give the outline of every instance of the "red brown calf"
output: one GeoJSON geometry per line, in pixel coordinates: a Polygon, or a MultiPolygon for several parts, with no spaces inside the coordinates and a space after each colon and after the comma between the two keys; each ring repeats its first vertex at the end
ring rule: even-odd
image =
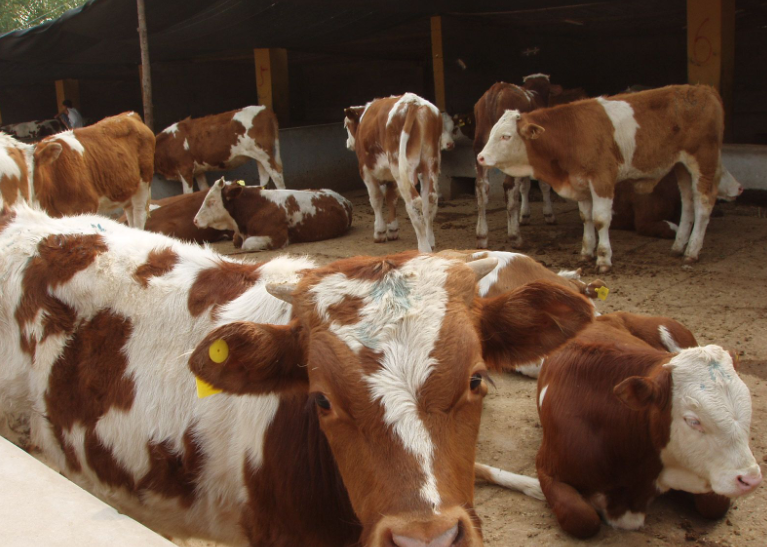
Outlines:
{"type": "Polygon", "coordinates": [[[257,161],[261,186],[266,186],[270,177],[278,188],[285,188],[280,150],[277,118],[271,110],[263,106],[249,106],[241,109],[194,119],[188,118],[173,124],[157,135],[157,148],[155,156],[155,170],[167,178],[181,181],[184,193],[192,193],[195,179],[200,190],[208,189],[205,172],[233,169],[252,159],[257,161]]]}

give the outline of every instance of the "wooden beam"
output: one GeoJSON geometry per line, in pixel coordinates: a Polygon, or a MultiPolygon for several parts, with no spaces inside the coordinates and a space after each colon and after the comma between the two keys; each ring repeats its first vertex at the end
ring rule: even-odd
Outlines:
{"type": "Polygon", "coordinates": [[[733,95],[734,63],[734,26],[735,0],[687,0],[687,40],[688,62],[688,82],[692,84],[707,84],[716,88],[722,97],[726,115],[726,136],[731,134],[731,122],[733,95]]]}
{"type": "Polygon", "coordinates": [[[58,111],[61,111],[62,107],[62,102],[67,99],[72,101],[74,108],[80,110],[79,81],[75,79],[65,79],[55,81],[56,96],[58,111]]]}
{"type": "Polygon", "coordinates": [[[444,74],[444,63],[442,33],[442,23],[441,16],[433,16],[431,19],[431,30],[432,60],[435,95],[436,106],[443,112],[446,108],[446,100],[444,74]]]}
{"type": "Polygon", "coordinates": [[[287,125],[289,121],[289,94],[287,50],[282,48],[259,48],[254,50],[254,55],[257,91],[259,104],[266,106],[274,111],[281,125],[287,125]]]}
{"type": "Polygon", "coordinates": [[[153,107],[152,98],[151,69],[149,55],[145,8],[144,0],[137,0],[138,27],[140,48],[141,52],[141,69],[140,73],[142,85],[142,98],[144,110],[144,123],[154,132],[153,107]]]}

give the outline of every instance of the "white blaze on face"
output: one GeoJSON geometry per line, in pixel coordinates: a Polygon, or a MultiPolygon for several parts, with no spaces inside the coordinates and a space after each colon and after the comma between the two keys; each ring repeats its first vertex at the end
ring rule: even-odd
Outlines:
{"type": "Polygon", "coordinates": [[[344,274],[338,273],[326,277],[310,290],[315,294],[316,309],[325,320],[329,320],[327,309],[349,297],[360,297],[364,303],[360,311],[360,322],[350,325],[330,323],[330,330],[356,354],[364,347],[383,354],[379,370],[366,378],[373,401],[383,405],[385,422],[419,464],[424,475],[424,481],[420,488],[420,496],[437,512],[441,501],[433,468],[435,448],[428,430],[419,415],[419,393],[437,363],[431,354],[438,339],[445,313],[448,295],[445,286],[449,261],[435,257],[418,256],[376,281],[348,279],[344,274]]]}
{"type": "Polygon", "coordinates": [[[443,122],[443,128],[440,140],[440,150],[452,150],[455,145],[453,138],[453,134],[455,126],[454,122],[451,116],[443,112],[441,115],[443,122]]]}
{"type": "Polygon", "coordinates": [[[222,177],[213,186],[209,191],[194,219],[195,225],[201,228],[211,228],[221,230],[236,230],[236,224],[234,220],[223,205],[222,196],[222,190],[225,184],[231,184],[231,182],[225,182],[222,177]]]}
{"type": "Polygon", "coordinates": [[[658,483],[662,489],[671,488],[700,493],[713,490],[717,494],[734,497],[747,493],[761,481],[761,471],[749,447],[751,415],[751,399],[749,390],[734,369],[730,355],[719,346],[710,345],[683,350],[666,365],[672,372],[672,400],[670,441],[660,454],[664,467],[658,483]]]}
{"type": "Polygon", "coordinates": [[[620,151],[623,158],[623,164],[619,171],[619,176],[627,176],[632,170],[633,157],[636,149],[636,133],[639,125],[635,118],[633,109],[627,101],[621,101],[609,100],[602,97],[598,97],[597,101],[604,109],[614,128],[614,132],[613,137],[620,151]]]}
{"type": "Polygon", "coordinates": [[[522,115],[516,110],[507,110],[496,123],[491,130],[487,143],[479,155],[484,159],[484,165],[490,167],[496,167],[508,175],[517,177],[532,176],[533,172],[529,160],[524,140],[518,132],[518,123],[522,115]]]}

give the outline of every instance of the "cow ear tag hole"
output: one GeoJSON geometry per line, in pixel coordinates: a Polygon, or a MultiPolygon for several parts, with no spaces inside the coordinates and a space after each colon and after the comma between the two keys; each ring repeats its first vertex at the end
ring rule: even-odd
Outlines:
{"type": "MultiPolygon", "coordinates": [[[[218,364],[223,363],[229,357],[229,350],[227,342],[223,339],[216,339],[209,347],[209,357],[211,361],[218,364]]],[[[204,398],[222,392],[222,390],[214,387],[210,384],[196,376],[197,398],[204,398]]]]}

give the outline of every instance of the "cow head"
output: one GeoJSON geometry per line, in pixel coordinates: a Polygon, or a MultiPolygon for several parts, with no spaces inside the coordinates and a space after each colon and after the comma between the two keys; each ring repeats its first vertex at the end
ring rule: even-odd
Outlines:
{"type": "Polygon", "coordinates": [[[463,136],[471,140],[474,140],[475,128],[475,120],[473,112],[470,112],[465,114],[456,114],[452,116],[453,126],[452,137],[453,135],[454,140],[463,136]]]}
{"type": "Polygon", "coordinates": [[[731,355],[719,346],[710,345],[682,350],[651,377],[631,377],[616,386],[615,393],[630,408],[639,409],[655,407],[661,412],[655,413],[657,419],[667,421],[669,415],[661,416],[670,403],[670,430],[668,424],[660,428],[670,431],[667,444],[660,450],[664,469],[659,480],[659,486],[697,493],[713,492],[732,498],[751,492],[762,480],[761,471],[749,447],[751,415],[751,401],[749,389],[736,373],[731,355]]]}
{"type": "Polygon", "coordinates": [[[235,197],[234,194],[243,191],[242,187],[229,181],[225,181],[222,177],[211,187],[193,221],[195,225],[200,228],[211,228],[219,230],[237,230],[236,223],[225,207],[224,203],[226,199],[235,197]]]}
{"type": "Polygon", "coordinates": [[[740,184],[726,168],[722,167],[722,171],[718,189],[717,199],[725,201],[733,201],[742,194],[743,188],[740,184]]]}
{"type": "Polygon", "coordinates": [[[543,102],[544,105],[548,105],[548,99],[551,91],[550,76],[542,73],[527,75],[523,79],[523,88],[530,91],[534,91],[540,98],[543,102]]]}
{"type": "Polygon", "coordinates": [[[455,147],[455,143],[453,139],[454,123],[452,117],[445,112],[441,112],[442,122],[442,131],[440,139],[440,150],[453,150],[455,147]]]}
{"type": "Polygon", "coordinates": [[[534,175],[529,160],[526,141],[538,139],[545,131],[543,127],[526,121],[525,116],[516,110],[506,110],[499,120],[492,128],[486,145],[477,157],[477,162],[481,165],[488,167],[496,167],[508,175],[518,177],[534,175]]]}
{"type": "Polygon", "coordinates": [[[356,141],[356,133],[363,114],[365,110],[365,106],[355,106],[353,107],[349,107],[345,109],[345,115],[344,126],[348,132],[347,147],[348,149],[353,151],[355,149],[356,141]]]}
{"type": "Polygon", "coordinates": [[[561,287],[545,283],[532,284],[493,299],[478,298],[476,280],[498,264],[494,258],[465,264],[431,255],[409,252],[385,257],[361,257],[342,260],[319,269],[306,271],[297,286],[269,286],[270,293],[292,303],[294,320],[286,326],[233,323],[211,331],[190,357],[190,369],[215,387],[234,394],[258,394],[305,391],[311,412],[317,412],[319,425],[330,446],[356,515],[362,524],[361,544],[370,547],[442,546],[449,547],[482,546],[479,521],[473,508],[473,464],[488,370],[509,362],[527,362],[552,350],[591,321],[591,306],[583,297],[561,287]],[[228,357],[218,364],[210,358],[211,344],[222,339],[228,344],[228,357]]]}

